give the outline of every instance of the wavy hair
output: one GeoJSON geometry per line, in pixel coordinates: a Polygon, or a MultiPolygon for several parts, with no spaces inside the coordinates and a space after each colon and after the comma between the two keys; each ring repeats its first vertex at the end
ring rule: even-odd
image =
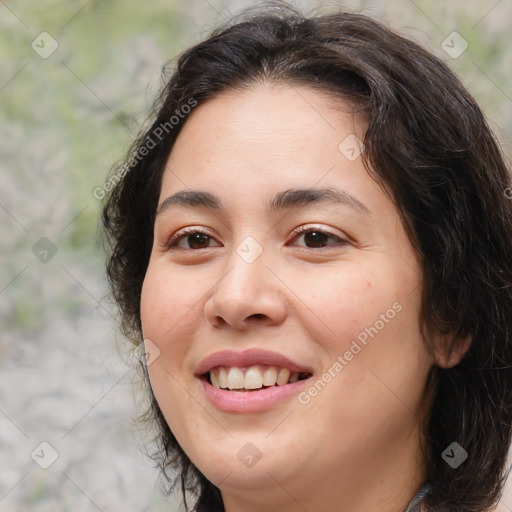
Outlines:
{"type": "MultiPolygon", "coordinates": [[[[156,101],[151,125],[134,143],[126,160],[111,171],[115,184],[103,205],[102,220],[108,246],[107,273],[113,296],[119,308],[122,332],[136,344],[142,341],[140,313],[141,291],[153,242],[153,229],[164,167],[186,117],[180,114],[192,101],[199,105],[228,89],[242,89],[260,81],[312,87],[350,105],[366,124],[363,158],[368,171],[390,196],[399,212],[422,265],[424,284],[421,315],[427,349],[434,355],[428,333],[441,332],[453,340],[452,349],[459,337],[471,336],[472,344],[459,364],[449,369],[434,364],[430,376],[434,398],[424,433],[426,474],[433,487],[424,504],[432,511],[480,512],[497,504],[507,476],[506,463],[512,428],[512,221],[511,178],[501,151],[477,103],[444,63],[423,48],[368,17],[344,12],[310,18],[283,3],[252,11],[218,29],[180,56],[156,101]],[[468,459],[455,470],[442,459],[442,452],[455,440],[468,452],[468,459]]],[[[152,405],[148,414],[158,427],[158,461],[172,488],[180,483],[186,504],[186,490],[196,494],[196,511],[224,511],[220,492],[193,464],[175,439],[148,385],[152,405]]]]}

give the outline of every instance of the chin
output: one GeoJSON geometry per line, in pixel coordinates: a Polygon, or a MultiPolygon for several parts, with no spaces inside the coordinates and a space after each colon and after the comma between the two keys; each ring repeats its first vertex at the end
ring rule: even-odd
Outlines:
{"type": "MultiPolygon", "coordinates": [[[[294,454],[291,447],[284,446],[277,437],[271,441],[268,437],[268,430],[264,433],[230,439],[230,441],[221,445],[213,439],[210,445],[201,450],[201,455],[196,459],[192,453],[191,460],[206,478],[219,488],[224,486],[248,490],[267,486],[271,483],[275,483],[272,478],[283,481],[290,477],[302,464],[294,457],[286,457],[294,454]],[[210,449],[212,445],[216,446],[215,450],[210,449]]],[[[200,451],[196,448],[196,454],[200,451]]]]}

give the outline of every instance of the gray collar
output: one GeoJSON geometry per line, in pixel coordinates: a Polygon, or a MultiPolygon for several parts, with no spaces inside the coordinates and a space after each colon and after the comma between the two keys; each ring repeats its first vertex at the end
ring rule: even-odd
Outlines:
{"type": "Polygon", "coordinates": [[[422,485],[413,498],[404,512],[420,512],[420,506],[423,499],[429,492],[431,488],[431,484],[427,481],[422,485]]]}

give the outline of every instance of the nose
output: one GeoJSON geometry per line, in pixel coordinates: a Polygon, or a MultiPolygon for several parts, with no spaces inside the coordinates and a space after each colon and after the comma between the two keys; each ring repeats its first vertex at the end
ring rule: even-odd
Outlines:
{"type": "Polygon", "coordinates": [[[210,298],[206,301],[204,310],[207,321],[216,328],[223,328],[230,327],[237,330],[244,330],[257,326],[273,326],[281,324],[285,319],[287,311],[285,296],[282,283],[276,276],[267,266],[268,261],[264,254],[260,255],[255,261],[247,262],[234,250],[229,259],[226,272],[213,289],[210,298]]]}

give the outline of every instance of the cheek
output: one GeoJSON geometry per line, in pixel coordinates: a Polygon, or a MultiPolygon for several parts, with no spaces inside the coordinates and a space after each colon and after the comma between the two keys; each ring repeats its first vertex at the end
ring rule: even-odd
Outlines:
{"type": "Polygon", "coordinates": [[[140,309],[144,335],[144,337],[153,340],[162,348],[161,344],[167,345],[166,340],[171,339],[174,330],[178,330],[187,325],[186,318],[194,309],[201,294],[199,280],[188,278],[184,282],[180,281],[180,273],[175,273],[171,276],[169,271],[160,265],[149,265],[142,288],[140,309]]]}
{"type": "Polygon", "coordinates": [[[141,317],[145,339],[151,340],[160,350],[158,357],[148,367],[149,380],[156,399],[173,433],[182,447],[193,452],[193,447],[189,442],[188,430],[196,428],[195,424],[202,415],[192,394],[183,392],[184,379],[182,373],[184,361],[195,322],[191,321],[191,312],[197,299],[189,278],[186,285],[179,282],[179,274],[169,277],[167,269],[150,264],[143,285],[141,296],[141,317]]]}
{"type": "MultiPolygon", "coordinates": [[[[180,286],[164,272],[158,272],[155,268],[150,266],[144,281],[141,296],[141,317],[144,339],[148,340],[158,348],[158,357],[148,368],[149,380],[155,397],[166,417],[175,417],[175,411],[165,411],[165,407],[175,408],[183,399],[178,382],[182,381],[181,374],[183,362],[186,358],[189,345],[188,341],[192,334],[194,322],[190,321],[193,316],[190,312],[194,302],[187,294],[188,287],[180,286]],[[169,400],[172,395],[173,399],[169,400]]],[[[186,407],[187,403],[180,406],[186,407]]]]}
{"type": "Polygon", "coordinates": [[[347,264],[335,269],[329,268],[314,270],[296,277],[293,282],[299,283],[304,292],[304,305],[316,315],[316,322],[324,326],[324,340],[332,339],[332,349],[337,351],[342,350],[366,328],[371,326],[376,322],[383,323],[380,319],[381,313],[390,317],[397,316],[393,307],[401,293],[390,274],[381,270],[368,269],[361,266],[347,264]],[[330,332],[330,336],[325,336],[326,332],[330,332]]]}
{"type": "Polygon", "coordinates": [[[308,292],[307,307],[317,314],[308,325],[310,337],[323,345],[328,355],[324,363],[324,370],[342,378],[337,379],[341,392],[355,392],[372,396],[374,386],[378,394],[385,389],[378,376],[398,389],[411,389],[411,403],[421,390],[423,383],[421,378],[431,366],[422,342],[420,327],[421,288],[418,284],[419,274],[415,272],[402,273],[384,260],[380,266],[376,264],[370,268],[345,266],[337,271],[325,270],[325,280],[317,273],[308,273],[302,284],[308,292]],[[340,364],[333,368],[339,356],[343,358],[340,364]],[[315,326],[324,326],[320,330],[315,326]]]}

